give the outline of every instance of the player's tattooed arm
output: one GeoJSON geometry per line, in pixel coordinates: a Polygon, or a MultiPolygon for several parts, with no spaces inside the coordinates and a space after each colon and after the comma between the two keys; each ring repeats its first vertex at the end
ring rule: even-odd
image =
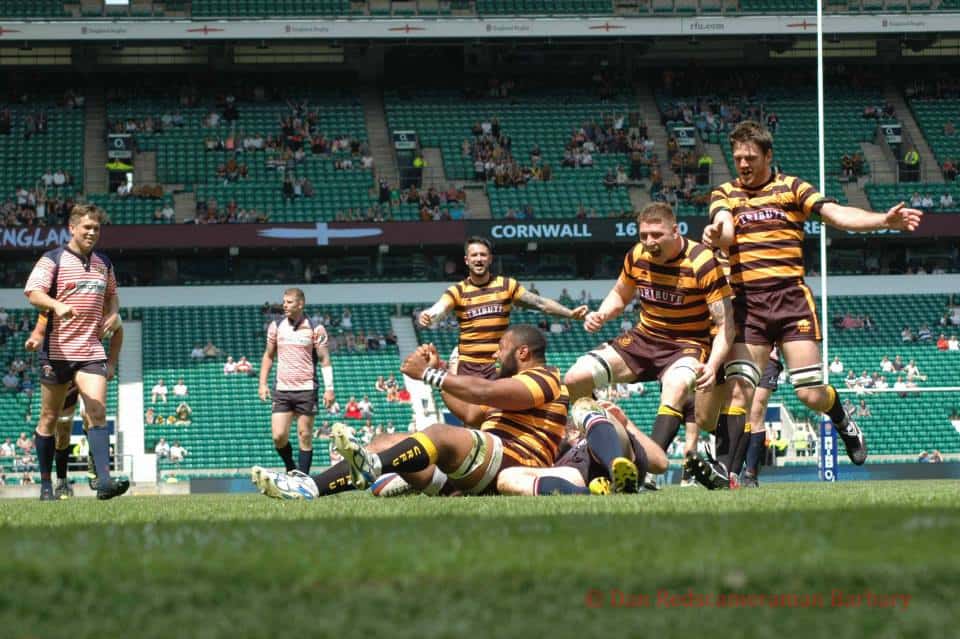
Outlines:
{"type": "Polygon", "coordinates": [[[708,304],[711,319],[717,330],[712,345],[708,364],[712,364],[715,372],[726,359],[733,344],[735,336],[735,330],[733,316],[732,297],[723,297],[722,299],[708,304]]]}
{"type": "Polygon", "coordinates": [[[566,307],[554,300],[526,291],[517,299],[517,304],[523,307],[535,309],[548,314],[565,318],[578,320],[583,318],[589,310],[588,305],[582,305],[572,309],[566,307]]]}

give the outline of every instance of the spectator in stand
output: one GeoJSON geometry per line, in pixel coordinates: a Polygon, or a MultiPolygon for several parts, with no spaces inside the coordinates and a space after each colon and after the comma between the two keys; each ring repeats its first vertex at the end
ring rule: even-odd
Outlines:
{"type": "Polygon", "coordinates": [[[932,451],[934,452],[929,453],[926,451],[922,451],[918,457],[918,463],[942,463],[943,459],[941,453],[937,450],[932,451]]]}
{"type": "Polygon", "coordinates": [[[208,340],[207,344],[203,347],[203,353],[206,358],[217,358],[222,356],[223,354],[222,350],[215,346],[212,340],[208,340]]]}
{"type": "Polygon", "coordinates": [[[922,374],[916,364],[914,359],[910,359],[904,370],[907,376],[907,382],[927,381],[927,376],[922,374]]]}
{"type": "Polygon", "coordinates": [[[842,374],[844,371],[844,366],[838,355],[835,356],[829,367],[830,372],[834,374],[842,374]]]}
{"type": "Polygon", "coordinates": [[[949,347],[948,345],[948,341],[944,333],[940,333],[936,345],[937,349],[941,351],[947,351],[949,347]]]}
{"type": "Polygon", "coordinates": [[[232,356],[228,356],[226,361],[223,367],[223,375],[231,375],[237,373],[237,365],[232,356]]]}
{"type": "Polygon", "coordinates": [[[189,451],[181,445],[179,441],[175,441],[169,452],[169,458],[171,462],[178,464],[183,461],[185,457],[189,454],[189,451]]]}
{"type": "Polygon", "coordinates": [[[360,410],[359,405],[354,396],[351,396],[346,405],[344,415],[346,419],[361,419],[362,415],[360,410]]]}
{"type": "Polygon", "coordinates": [[[34,448],[34,442],[32,438],[28,436],[26,432],[21,432],[16,444],[17,449],[24,453],[31,453],[34,448]]]}
{"type": "Polygon", "coordinates": [[[167,399],[168,388],[164,383],[163,379],[159,379],[151,391],[151,404],[155,404],[159,401],[165,403],[167,399]]]}
{"type": "Polygon", "coordinates": [[[182,401],[178,405],[175,412],[176,422],[175,420],[176,425],[191,425],[192,409],[186,401],[182,401]]]}
{"type": "Polygon", "coordinates": [[[381,374],[377,379],[375,385],[375,390],[386,393],[387,389],[384,378],[381,374]]]}
{"type": "Polygon", "coordinates": [[[927,324],[922,324],[919,329],[917,335],[917,341],[922,342],[932,342],[932,333],[927,324]]]}
{"type": "Polygon", "coordinates": [[[195,345],[190,354],[191,359],[197,360],[201,360],[205,358],[203,347],[199,343],[195,345]]]}
{"type": "Polygon", "coordinates": [[[236,364],[236,372],[239,374],[248,375],[252,375],[254,371],[252,365],[245,356],[241,356],[240,360],[236,364]]]}
{"type": "Polygon", "coordinates": [[[952,334],[948,340],[947,345],[948,343],[948,351],[956,351],[960,350],[960,342],[959,342],[956,334],[952,334]]]}
{"type": "Polygon", "coordinates": [[[0,458],[11,458],[15,456],[16,452],[15,448],[10,438],[6,438],[2,444],[0,444],[0,458]]]}
{"type": "Polygon", "coordinates": [[[358,406],[362,418],[368,418],[372,417],[373,411],[373,407],[367,395],[364,395],[358,404],[358,406]]]}
{"type": "Polygon", "coordinates": [[[908,326],[904,326],[901,332],[901,340],[906,343],[916,341],[912,331],[908,326]]]}
{"type": "Polygon", "coordinates": [[[158,459],[168,459],[170,456],[170,452],[171,448],[169,444],[165,438],[161,437],[158,441],[155,447],[154,451],[158,459]]]}
{"type": "Polygon", "coordinates": [[[892,364],[894,371],[899,373],[905,368],[905,364],[903,363],[901,355],[897,354],[892,364]]]}
{"type": "Polygon", "coordinates": [[[948,211],[953,209],[955,205],[952,195],[949,191],[945,191],[947,192],[942,193],[939,200],[939,206],[940,210],[944,211],[948,211]]]}
{"type": "Polygon", "coordinates": [[[173,388],[173,393],[175,397],[181,399],[187,397],[188,393],[188,388],[185,383],[183,378],[179,378],[176,384],[173,388]]]}
{"type": "Polygon", "coordinates": [[[147,425],[152,425],[157,423],[155,410],[153,407],[149,407],[145,412],[144,417],[144,423],[147,425]]]}
{"type": "Polygon", "coordinates": [[[958,171],[956,163],[953,159],[948,159],[943,162],[942,170],[944,177],[948,182],[953,182],[956,178],[958,171]]]}
{"type": "Polygon", "coordinates": [[[5,391],[15,392],[19,389],[20,381],[19,376],[9,369],[2,378],[3,387],[5,391]]]}

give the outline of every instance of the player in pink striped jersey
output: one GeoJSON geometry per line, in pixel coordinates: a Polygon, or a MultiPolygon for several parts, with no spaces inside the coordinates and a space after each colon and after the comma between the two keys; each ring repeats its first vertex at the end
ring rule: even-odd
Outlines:
{"type": "Polygon", "coordinates": [[[313,427],[316,413],[318,384],[316,366],[319,361],[325,388],[324,401],[326,406],[334,401],[333,372],[327,347],[327,333],[322,325],[314,326],[304,312],[305,296],[300,288],[290,288],[284,291],[282,303],[284,318],[270,323],[268,328],[266,348],[262,359],[259,380],[259,396],[264,402],[272,398],[268,384],[269,374],[276,358],[277,362],[276,382],[273,394],[271,427],[274,445],[288,472],[309,473],[312,462],[313,427]],[[290,428],[296,414],[299,448],[298,464],[294,464],[289,438],[290,428]]]}
{"type": "Polygon", "coordinates": [[[71,238],[67,246],[46,252],[36,263],[24,290],[31,304],[49,317],[40,353],[42,394],[41,412],[36,429],[36,447],[41,476],[41,500],[54,500],[51,476],[54,454],[54,431],[71,382],[78,388],[90,421],[88,440],[98,475],[98,499],[109,499],[123,494],[129,487],[129,481],[109,479],[109,435],[106,425],[106,403],[107,381],[114,373],[100,340],[104,314],[113,315],[119,310],[116,280],[111,262],[105,255],[94,250],[107,214],[95,205],[77,205],[72,209],[69,221],[71,238]]]}

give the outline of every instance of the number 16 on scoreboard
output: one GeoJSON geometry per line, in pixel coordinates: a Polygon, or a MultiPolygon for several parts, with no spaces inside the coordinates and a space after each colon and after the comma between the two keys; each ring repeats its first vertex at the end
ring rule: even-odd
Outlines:
{"type": "Polygon", "coordinates": [[[821,481],[832,482],[837,481],[838,475],[837,436],[832,421],[825,416],[820,423],[819,449],[818,462],[819,477],[821,481]]]}

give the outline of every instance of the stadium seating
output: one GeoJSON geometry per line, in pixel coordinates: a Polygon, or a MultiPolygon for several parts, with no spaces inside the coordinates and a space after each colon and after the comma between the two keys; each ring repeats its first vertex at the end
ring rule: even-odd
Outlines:
{"type": "Polygon", "coordinates": [[[290,16],[300,17],[349,15],[351,11],[351,0],[193,0],[191,4],[193,17],[242,17],[246,18],[257,17],[290,16]]]}
{"type": "Polygon", "coordinates": [[[174,205],[172,196],[166,196],[162,199],[156,199],[122,198],[114,195],[92,194],[87,197],[88,201],[104,209],[108,213],[111,224],[139,224],[168,223],[163,221],[154,220],[154,212],[167,204],[174,205]]]}
{"type": "Polygon", "coordinates": [[[0,0],[0,17],[9,18],[56,18],[67,17],[71,14],[65,10],[63,0],[0,0]]]}
{"type": "MultiPolygon", "coordinates": [[[[209,339],[235,359],[245,354],[258,370],[265,342],[264,327],[268,320],[257,306],[231,307],[158,308],[142,309],[144,333],[144,403],[149,406],[151,389],[158,379],[163,379],[170,388],[182,377],[189,388],[188,402],[192,410],[192,422],[190,426],[151,425],[145,426],[145,446],[152,451],[160,436],[182,444],[191,452],[181,465],[162,464],[164,471],[179,472],[200,469],[238,469],[257,464],[275,466],[279,463],[269,435],[270,405],[258,399],[256,376],[223,375],[223,360],[195,362],[189,356],[192,347],[209,339]]],[[[411,405],[404,403],[389,403],[373,388],[377,375],[398,374],[400,361],[397,348],[388,346],[384,351],[358,353],[340,350],[332,354],[338,400],[343,406],[350,397],[368,395],[374,406],[374,424],[386,426],[390,421],[398,431],[405,431],[412,417],[411,405]]],[[[390,328],[391,307],[380,305],[352,305],[353,331],[363,330],[367,333],[386,333],[390,328]]],[[[309,315],[328,313],[339,319],[342,307],[310,305],[306,310],[309,315]]],[[[323,441],[315,445],[315,464],[329,464],[329,450],[323,441]]],[[[167,403],[154,406],[158,414],[171,415],[178,404],[170,393],[167,403]]],[[[316,424],[344,418],[324,415],[321,410],[316,424]]],[[[330,335],[335,337],[339,329],[331,329],[330,335]]],[[[297,448],[295,435],[290,441],[297,448]]]]}
{"type": "MultiPolygon", "coordinates": [[[[185,119],[182,127],[169,127],[161,133],[138,132],[134,136],[140,151],[156,151],[158,180],[165,185],[183,185],[188,189],[196,188],[198,200],[216,198],[221,207],[235,199],[240,208],[268,214],[273,222],[333,220],[338,212],[350,208],[368,209],[372,203],[373,173],[360,167],[344,171],[334,169],[334,160],[349,157],[347,152],[316,157],[307,146],[305,161],[293,170],[294,177],[309,179],[317,192],[314,197],[285,200],[282,193],[283,173],[267,165],[268,159],[277,153],[269,150],[243,153],[205,150],[204,142],[207,137],[224,139],[232,135],[238,144],[242,136],[260,134],[265,138],[278,135],[280,118],[291,114],[286,102],[242,103],[238,104],[239,118],[233,127],[223,122],[216,128],[208,129],[203,126],[203,119],[214,105],[183,108],[171,100],[160,98],[140,98],[108,105],[108,119],[113,122],[151,118],[159,120],[162,114],[179,112],[185,119]],[[216,175],[217,168],[232,158],[247,166],[249,176],[234,183],[226,183],[216,175]]],[[[320,114],[320,130],[326,137],[345,136],[361,141],[367,140],[363,111],[354,99],[333,94],[312,93],[300,95],[294,93],[289,99],[300,101],[306,99],[320,114]]]]}
{"type": "MultiPolygon", "coordinates": [[[[37,101],[27,105],[20,104],[5,106],[11,110],[12,129],[10,135],[0,135],[0,198],[4,199],[13,193],[18,185],[31,190],[35,187],[45,171],[63,169],[72,176],[74,186],[58,189],[60,195],[72,194],[74,189],[80,189],[83,183],[84,113],[82,109],[65,109],[50,101],[37,101]],[[25,120],[27,116],[42,111],[47,115],[47,133],[35,134],[25,140],[25,120]]],[[[48,196],[59,194],[50,192],[48,196]]]]}
{"type": "MultiPolygon", "coordinates": [[[[780,120],[774,136],[774,149],[775,161],[785,172],[796,175],[816,185],[818,181],[817,126],[816,94],[809,86],[789,89],[777,88],[767,89],[755,100],[763,105],[766,112],[775,112],[780,120]]],[[[843,202],[847,201],[839,180],[841,172],[841,159],[844,154],[861,153],[860,143],[873,141],[877,122],[862,117],[864,107],[883,103],[882,96],[877,92],[856,90],[844,87],[829,87],[830,100],[825,104],[825,119],[827,194],[843,202]]],[[[657,102],[663,112],[677,103],[693,104],[697,102],[723,98],[723,96],[668,96],[658,91],[657,102]]],[[[721,143],[731,171],[735,174],[731,153],[722,133],[712,133],[707,141],[721,143]]],[[[865,164],[864,171],[869,173],[869,165],[865,164]]]]}
{"type": "Polygon", "coordinates": [[[954,99],[912,99],[909,104],[917,122],[937,161],[941,166],[947,158],[956,161],[960,158],[960,134],[948,135],[944,133],[943,128],[947,121],[953,121],[955,125],[960,125],[960,100],[954,99]]]}
{"type": "Polygon", "coordinates": [[[477,0],[475,4],[477,13],[481,15],[521,15],[526,14],[573,15],[604,15],[614,13],[611,0],[477,0]]]}
{"type": "Polygon", "coordinates": [[[464,100],[462,93],[449,91],[418,91],[404,96],[388,90],[385,97],[388,124],[391,130],[415,130],[423,146],[440,148],[443,154],[445,174],[449,180],[474,179],[473,158],[463,155],[462,144],[465,139],[472,140],[471,129],[474,124],[488,118],[498,117],[503,132],[511,138],[513,156],[521,166],[529,164],[529,153],[538,144],[544,161],[553,168],[553,179],[548,182],[531,183],[522,188],[497,188],[490,184],[487,189],[494,218],[505,218],[509,210],[531,205],[535,217],[574,217],[581,202],[601,215],[632,210],[626,189],[608,191],[603,185],[603,175],[616,165],[630,166],[625,154],[594,154],[595,167],[568,169],[560,167],[565,145],[569,142],[573,130],[588,121],[601,121],[603,114],[624,114],[634,109],[629,95],[619,95],[607,102],[601,102],[592,92],[584,90],[557,90],[513,96],[510,100],[464,100]]]}
{"type": "Polygon", "coordinates": [[[874,210],[881,211],[887,210],[892,206],[902,201],[909,204],[912,196],[916,191],[922,195],[930,194],[936,206],[929,212],[934,213],[960,213],[960,202],[948,209],[941,209],[939,205],[941,195],[948,193],[956,199],[960,197],[960,188],[951,183],[900,183],[898,184],[868,184],[865,189],[867,195],[874,210]]]}

